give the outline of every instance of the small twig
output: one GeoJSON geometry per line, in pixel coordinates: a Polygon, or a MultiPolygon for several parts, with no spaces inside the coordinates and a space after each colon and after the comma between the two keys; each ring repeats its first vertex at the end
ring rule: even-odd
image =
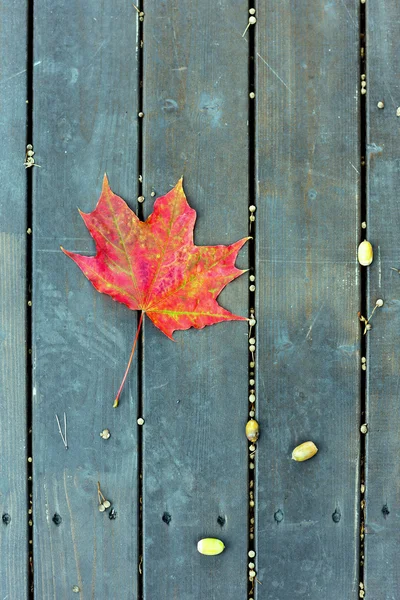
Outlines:
{"type": "Polygon", "coordinates": [[[66,415],[64,411],[64,435],[61,429],[61,425],[57,414],[55,415],[58,427],[59,432],[65,448],[66,450],[68,449],[67,436],[67,428],[66,415]]]}
{"type": "Polygon", "coordinates": [[[98,496],[99,508],[98,506],[100,512],[105,512],[111,506],[111,502],[107,500],[101,491],[100,486],[100,482],[97,482],[97,490],[98,496]]]}
{"type": "Polygon", "coordinates": [[[139,20],[142,21],[144,20],[144,12],[139,9],[134,3],[133,6],[137,12],[139,16],[139,20]]]}
{"type": "Polygon", "coordinates": [[[36,167],[42,168],[41,167],[41,166],[35,163],[27,163],[25,162],[24,164],[25,168],[36,167]]]}
{"type": "Polygon", "coordinates": [[[250,17],[249,17],[247,26],[243,34],[242,35],[243,38],[251,25],[255,25],[257,20],[253,13],[250,17]]]}
{"type": "Polygon", "coordinates": [[[400,275],[400,269],[399,269],[392,267],[391,268],[391,269],[399,273],[400,275]]]}
{"type": "Polygon", "coordinates": [[[106,499],[102,493],[101,490],[100,486],[100,482],[97,482],[97,487],[99,503],[100,503],[106,499]]]}
{"type": "Polygon", "coordinates": [[[365,335],[372,327],[370,323],[370,321],[375,313],[376,309],[382,307],[384,303],[382,299],[377,299],[376,302],[371,314],[368,318],[368,319],[363,316],[359,311],[358,313],[358,317],[360,321],[360,322],[365,323],[365,325],[363,335],[365,335]]]}

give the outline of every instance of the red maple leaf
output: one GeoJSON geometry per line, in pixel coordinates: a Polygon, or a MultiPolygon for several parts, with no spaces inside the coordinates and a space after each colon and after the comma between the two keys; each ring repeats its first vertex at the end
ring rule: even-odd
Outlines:
{"type": "Polygon", "coordinates": [[[219,305],[216,300],[219,294],[227,284],[246,271],[235,268],[235,260],[240,249],[249,238],[245,238],[228,246],[196,246],[193,242],[193,232],[197,212],[188,205],[184,192],[181,179],[171,191],[155,201],[153,212],[145,222],[141,221],[122,199],[112,192],[105,175],[101,195],[95,210],[90,213],[80,213],[96,245],[97,255],[90,257],[70,252],[61,248],[66,255],[73,259],[98,291],[110,295],[114,300],[126,304],[131,310],[141,310],[141,315],[128,366],[114,403],[116,407],[133,356],[144,313],[171,340],[174,330],[185,330],[191,327],[200,328],[223,321],[247,319],[233,314],[219,305]]]}

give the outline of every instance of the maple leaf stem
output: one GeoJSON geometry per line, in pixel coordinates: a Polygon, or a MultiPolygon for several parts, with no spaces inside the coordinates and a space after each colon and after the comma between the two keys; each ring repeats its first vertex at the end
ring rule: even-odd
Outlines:
{"type": "Polygon", "coordinates": [[[142,311],[139,321],[132,348],[127,367],[120,386],[114,401],[113,406],[115,409],[119,404],[119,399],[127,377],[132,361],[136,347],[144,315],[144,311],[142,311]]]}

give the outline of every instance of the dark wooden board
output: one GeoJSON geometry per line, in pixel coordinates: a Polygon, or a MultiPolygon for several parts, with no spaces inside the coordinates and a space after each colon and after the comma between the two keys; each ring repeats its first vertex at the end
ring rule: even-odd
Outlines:
{"type": "MultiPolygon", "coordinates": [[[[247,519],[248,507],[247,476],[247,446],[244,432],[247,410],[247,325],[243,321],[175,333],[175,344],[147,322],[144,329],[144,450],[143,479],[144,598],[161,600],[225,598],[240,600],[246,598],[247,519]],[[201,556],[196,549],[197,540],[207,536],[220,538],[227,544],[224,553],[216,557],[201,556]],[[225,523],[221,526],[217,521],[220,516],[225,523]]],[[[247,128],[248,106],[248,43],[241,37],[247,22],[247,1],[162,0],[147,7],[144,25],[144,179],[145,213],[150,214],[153,205],[152,190],[160,195],[170,190],[183,173],[187,198],[198,214],[194,241],[199,245],[230,243],[246,235],[248,228],[248,143],[247,128]]],[[[247,314],[248,276],[244,275],[228,286],[220,297],[222,305],[239,314],[247,314]]],[[[238,264],[246,267],[245,250],[238,264]]]]}
{"type": "Polygon", "coordinates": [[[258,511],[257,554],[258,600],[285,600],[299,598],[334,600],[358,597],[358,529],[360,370],[360,334],[358,320],[360,281],[356,253],[359,231],[359,53],[358,4],[347,0],[326,4],[313,0],[296,4],[287,0],[279,3],[259,0],[257,10],[256,40],[257,164],[257,294],[256,313],[257,323],[256,394],[261,433],[257,451],[258,511]],[[315,442],[320,451],[311,461],[300,463],[291,460],[292,448],[309,439],[315,442]]]}
{"type": "Polygon", "coordinates": [[[399,134],[400,120],[396,113],[400,103],[399,18],[398,5],[394,0],[367,4],[367,74],[367,237],[374,246],[375,258],[368,270],[368,309],[370,314],[377,299],[384,299],[384,306],[377,310],[371,322],[373,328],[367,335],[367,413],[368,433],[366,437],[366,485],[365,558],[365,578],[366,596],[378,600],[397,600],[400,595],[400,573],[395,561],[400,542],[399,482],[400,478],[400,412],[399,389],[400,341],[400,275],[390,267],[400,268],[400,254],[398,233],[400,228],[399,193],[400,180],[399,159],[399,134]],[[384,108],[379,110],[377,103],[384,101],[384,108]]]}
{"type": "Polygon", "coordinates": [[[112,189],[135,208],[138,189],[137,157],[138,149],[137,128],[138,66],[137,55],[137,14],[131,3],[121,1],[110,3],[38,0],[35,4],[34,60],[39,63],[34,70],[34,115],[33,132],[36,162],[42,166],[35,169],[33,201],[34,279],[33,313],[34,317],[33,432],[34,466],[35,593],[37,598],[59,600],[73,596],[72,587],[79,586],[81,599],[116,598],[136,598],[138,565],[137,542],[137,367],[133,366],[118,410],[111,407],[125,368],[136,328],[136,315],[95,290],[72,261],[60,252],[60,244],[69,250],[92,254],[95,248],[77,210],[78,205],[86,213],[94,209],[100,192],[103,173],[107,171],[112,189]],[[97,481],[117,512],[115,521],[98,511],[97,481]],[[57,428],[56,412],[62,421],[66,412],[69,449],[65,450],[57,428]],[[99,434],[106,427],[112,432],[109,440],[102,439],[99,434]]]}
{"type": "Polygon", "coordinates": [[[26,7],[23,1],[4,2],[0,7],[0,130],[1,134],[0,157],[1,164],[0,177],[1,189],[0,208],[0,398],[2,431],[0,441],[0,598],[17,598],[23,600],[28,596],[27,435],[26,406],[26,278],[25,273],[26,249],[26,176],[24,167],[26,136],[26,70],[27,64],[26,47],[26,7]]]}

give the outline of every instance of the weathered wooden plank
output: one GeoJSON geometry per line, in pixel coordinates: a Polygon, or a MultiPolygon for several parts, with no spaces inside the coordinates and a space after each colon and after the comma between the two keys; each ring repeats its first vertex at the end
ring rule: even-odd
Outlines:
{"type": "Polygon", "coordinates": [[[399,6],[394,0],[367,4],[366,24],[367,58],[367,237],[375,247],[375,260],[368,270],[368,309],[370,314],[377,299],[382,298],[386,304],[374,314],[372,328],[367,337],[367,391],[366,420],[369,426],[366,441],[366,475],[365,568],[364,581],[366,589],[366,596],[378,600],[394,600],[400,596],[400,576],[395,557],[400,543],[399,483],[400,479],[399,456],[400,452],[399,371],[400,352],[399,313],[400,285],[399,275],[391,267],[400,268],[398,233],[400,229],[400,217],[398,207],[398,195],[400,182],[398,137],[399,121],[396,112],[400,103],[400,63],[398,50],[399,6]],[[384,102],[384,109],[378,108],[378,102],[384,102]]]}
{"type": "Polygon", "coordinates": [[[35,170],[34,201],[34,357],[33,424],[35,536],[35,589],[37,598],[70,598],[73,586],[79,586],[81,599],[137,597],[137,437],[136,433],[137,385],[136,367],[132,369],[118,411],[111,407],[125,368],[136,327],[136,316],[125,307],[96,292],[79,270],[59,249],[59,245],[83,253],[95,251],[77,209],[77,205],[87,212],[93,210],[100,192],[103,173],[107,171],[112,188],[135,207],[137,192],[137,14],[131,3],[121,1],[110,3],[37,0],[35,4],[35,57],[34,100],[34,141],[36,160],[42,167],[35,170]],[[98,511],[97,481],[117,513],[115,521],[98,511]],[[66,412],[69,449],[65,450],[57,428],[55,413],[59,415],[62,424],[66,412]],[[112,432],[109,440],[103,440],[99,434],[106,427],[112,432]]]}
{"type": "Polygon", "coordinates": [[[16,0],[0,5],[0,87],[0,130],[1,134],[0,157],[1,164],[0,179],[2,191],[0,201],[0,397],[2,432],[0,439],[0,556],[0,598],[27,598],[28,586],[27,443],[26,394],[26,280],[25,272],[26,254],[26,178],[24,166],[26,131],[26,102],[27,30],[25,2],[16,0]]]}
{"type": "Polygon", "coordinates": [[[257,454],[258,507],[257,555],[258,599],[281,600],[300,598],[335,600],[358,595],[358,502],[360,337],[357,319],[360,291],[356,250],[359,230],[358,54],[358,4],[346,0],[326,4],[313,0],[297,4],[287,0],[279,3],[259,0],[257,11],[256,40],[257,164],[257,323],[256,392],[261,433],[257,454]],[[291,460],[291,451],[297,444],[312,439],[320,451],[310,462],[298,463],[291,460]]]}
{"type": "MultiPolygon", "coordinates": [[[[149,322],[145,324],[144,347],[144,462],[143,467],[144,597],[149,600],[229,598],[233,600],[246,598],[247,515],[248,509],[246,440],[244,434],[247,406],[247,325],[241,321],[175,333],[176,343],[171,342],[149,322]],[[196,542],[204,536],[220,537],[227,547],[222,555],[212,558],[197,554],[196,542]]],[[[242,0],[221,1],[163,0],[146,9],[144,25],[144,188],[146,214],[152,210],[151,190],[159,195],[168,191],[183,173],[185,190],[190,203],[198,212],[195,240],[198,245],[230,243],[246,235],[248,218],[248,157],[247,112],[248,108],[247,41],[241,37],[247,21],[247,3],[242,0]]],[[[244,276],[228,286],[220,298],[222,305],[237,313],[246,315],[248,279],[244,276]]]]}

